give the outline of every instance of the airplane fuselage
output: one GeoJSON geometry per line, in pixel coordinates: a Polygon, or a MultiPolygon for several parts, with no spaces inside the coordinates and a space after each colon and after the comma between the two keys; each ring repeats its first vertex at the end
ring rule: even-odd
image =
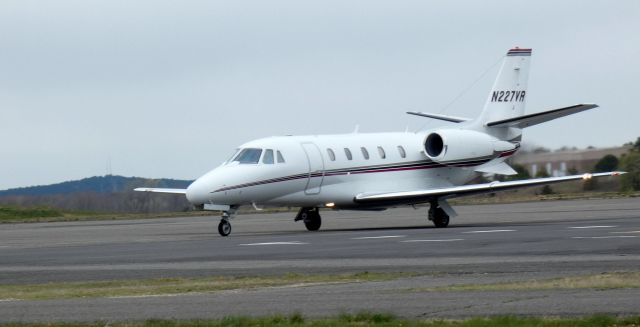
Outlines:
{"type": "Polygon", "coordinates": [[[238,150],[251,149],[261,152],[258,157],[243,163],[233,158],[199,178],[187,190],[187,198],[194,204],[212,204],[235,205],[323,207],[327,205],[337,208],[363,208],[368,207],[354,202],[354,194],[443,187],[467,183],[478,175],[470,167],[479,165],[500,156],[471,158],[461,161],[437,163],[425,156],[423,143],[426,133],[405,133],[359,133],[336,135],[270,137],[249,142],[240,146],[238,150]]]}

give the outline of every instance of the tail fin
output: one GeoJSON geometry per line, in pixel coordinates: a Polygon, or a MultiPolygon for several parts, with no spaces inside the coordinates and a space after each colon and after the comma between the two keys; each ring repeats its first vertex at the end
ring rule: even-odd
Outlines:
{"type": "Polygon", "coordinates": [[[516,47],[508,51],[504,59],[496,80],[484,106],[483,110],[478,119],[482,125],[492,121],[497,121],[523,115],[525,107],[529,66],[532,50],[530,49],[522,49],[516,47]]]}

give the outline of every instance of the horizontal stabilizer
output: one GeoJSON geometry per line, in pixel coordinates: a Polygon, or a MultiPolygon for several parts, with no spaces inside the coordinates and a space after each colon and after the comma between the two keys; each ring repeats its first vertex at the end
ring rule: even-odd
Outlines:
{"type": "Polygon", "coordinates": [[[573,106],[530,114],[502,120],[490,122],[486,124],[489,127],[508,127],[525,128],[562,117],[598,107],[596,104],[579,104],[573,106]]]}
{"type": "Polygon", "coordinates": [[[407,114],[430,118],[440,120],[457,123],[466,122],[464,121],[468,121],[471,119],[466,118],[437,114],[418,112],[407,112],[407,114]]]}
{"type": "Polygon", "coordinates": [[[470,195],[486,193],[491,193],[527,187],[577,180],[588,180],[595,177],[616,176],[626,173],[624,172],[606,172],[600,173],[542,178],[502,182],[497,181],[488,183],[467,185],[430,189],[410,191],[372,194],[359,194],[355,196],[354,201],[358,203],[369,203],[373,204],[377,203],[392,204],[413,204],[427,202],[430,200],[441,198],[451,198],[470,195]]]}
{"type": "Polygon", "coordinates": [[[501,162],[496,164],[488,165],[487,164],[479,166],[474,169],[477,172],[504,175],[516,175],[517,173],[514,169],[504,162],[501,162]]]}
{"type": "Polygon", "coordinates": [[[163,188],[137,188],[133,191],[144,192],[167,193],[176,194],[186,194],[186,189],[163,188]]]}

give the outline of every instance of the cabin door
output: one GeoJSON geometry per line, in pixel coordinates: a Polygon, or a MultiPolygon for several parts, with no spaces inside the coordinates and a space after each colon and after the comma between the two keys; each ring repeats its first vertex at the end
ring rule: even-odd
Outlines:
{"type": "Polygon", "coordinates": [[[320,150],[316,144],[308,142],[310,143],[301,143],[302,147],[304,150],[308,161],[308,165],[309,169],[306,188],[305,189],[305,194],[312,195],[320,193],[323,180],[324,176],[324,162],[320,150]]]}

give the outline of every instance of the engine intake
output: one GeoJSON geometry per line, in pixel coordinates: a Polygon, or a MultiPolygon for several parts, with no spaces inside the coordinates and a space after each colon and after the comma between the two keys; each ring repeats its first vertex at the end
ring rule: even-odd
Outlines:
{"type": "Polygon", "coordinates": [[[444,148],[444,142],[442,136],[436,133],[432,133],[427,136],[424,146],[425,144],[425,149],[429,157],[437,157],[443,152],[444,148]]]}

